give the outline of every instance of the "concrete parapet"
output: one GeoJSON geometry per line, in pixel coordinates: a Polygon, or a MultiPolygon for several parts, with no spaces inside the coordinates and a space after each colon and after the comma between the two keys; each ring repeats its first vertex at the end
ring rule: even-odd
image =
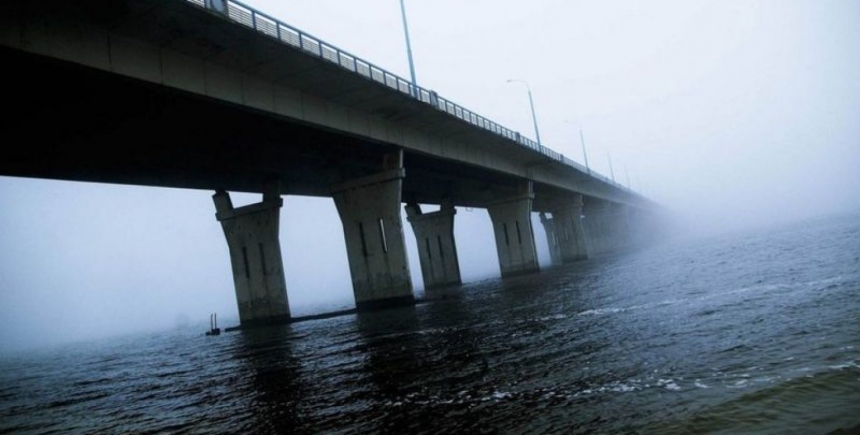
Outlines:
{"type": "Polygon", "coordinates": [[[534,197],[531,186],[531,182],[527,182],[526,193],[489,203],[487,207],[493,226],[502,277],[520,275],[539,271],[539,265],[537,257],[530,215],[534,197]]]}
{"type": "Polygon", "coordinates": [[[400,210],[402,180],[406,173],[401,167],[346,182],[332,188],[332,194],[342,222],[357,309],[362,310],[415,303],[404,241],[400,210]]]}
{"type": "Polygon", "coordinates": [[[418,204],[410,204],[406,206],[407,218],[411,224],[416,238],[425,289],[453,285],[458,285],[462,283],[453,229],[456,210],[451,202],[443,203],[439,211],[423,214],[418,204]]]}
{"type": "Polygon", "coordinates": [[[218,191],[213,197],[217,212],[216,217],[221,224],[228,244],[241,326],[248,326],[285,322],[290,320],[290,312],[278,234],[279,230],[279,211],[283,204],[275,186],[267,189],[263,202],[237,208],[233,207],[229,194],[225,191],[218,191]]]}

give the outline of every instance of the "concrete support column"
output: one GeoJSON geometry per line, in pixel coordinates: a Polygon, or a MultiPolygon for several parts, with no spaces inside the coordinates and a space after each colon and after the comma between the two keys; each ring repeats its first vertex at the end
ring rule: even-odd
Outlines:
{"type": "Polygon", "coordinates": [[[241,326],[248,326],[287,322],[290,317],[290,313],[281,252],[279,241],[279,211],[283,204],[277,183],[266,186],[263,202],[237,208],[233,207],[229,194],[225,191],[219,191],[212,197],[217,211],[216,217],[221,224],[228,243],[241,326]]]}
{"type": "Polygon", "coordinates": [[[509,198],[493,202],[487,206],[493,225],[499,261],[502,277],[512,276],[536,272],[539,270],[530,215],[534,196],[530,180],[525,187],[525,193],[509,198]]]}
{"type": "Polygon", "coordinates": [[[552,264],[555,265],[559,265],[563,264],[561,249],[556,231],[555,218],[555,213],[553,213],[552,217],[547,217],[545,212],[541,212],[539,216],[545,231],[552,264]]]}
{"type": "Polygon", "coordinates": [[[458,285],[462,283],[453,229],[456,210],[451,202],[442,203],[441,209],[436,212],[423,214],[418,204],[410,204],[406,206],[407,218],[411,224],[416,238],[425,289],[453,285],[458,285]]]}
{"type": "Polygon", "coordinates": [[[406,176],[402,164],[402,153],[398,153],[396,158],[387,158],[384,172],[349,181],[332,188],[333,197],[342,222],[357,309],[362,310],[413,304],[414,298],[404,240],[400,210],[402,179],[406,176]]]}
{"type": "Polygon", "coordinates": [[[613,248],[618,249],[622,249],[628,247],[630,244],[630,232],[629,223],[628,208],[625,204],[612,203],[609,208],[611,216],[613,235],[613,248]]]}
{"type": "Polygon", "coordinates": [[[567,263],[587,259],[588,257],[588,250],[585,241],[585,235],[581,217],[583,205],[581,194],[577,194],[572,202],[560,204],[551,210],[555,231],[555,235],[557,239],[559,247],[559,254],[562,262],[567,263]]]}
{"type": "Polygon", "coordinates": [[[610,233],[610,229],[607,221],[606,204],[590,203],[585,207],[584,214],[585,214],[584,223],[588,253],[597,254],[609,251],[609,246],[608,242],[610,233]]]}

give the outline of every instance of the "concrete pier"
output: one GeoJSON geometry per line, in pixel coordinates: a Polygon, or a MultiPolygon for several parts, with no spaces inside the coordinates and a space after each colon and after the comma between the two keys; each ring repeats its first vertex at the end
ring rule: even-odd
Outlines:
{"type": "Polygon", "coordinates": [[[402,166],[402,153],[386,156],[383,172],[349,181],[333,187],[331,191],[342,222],[357,310],[363,310],[410,304],[415,302],[406,253],[400,210],[402,181],[406,174],[402,166]]]}
{"type": "Polygon", "coordinates": [[[585,217],[583,223],[586,238],[587,252],[591,254],[598,254],[610,251],[609,238],[611,232],[608,221],[608,216],[606,208],[607,204],[595,202],[587,204],[584,208],[584,213],[585,217]]]}
{"type": "Polygon", "coordinates": [[[612,239],[612,246],[614,250],[619,250],[624,249],[630,246],[631,240],[629,218],[629,208],[623,204],[613,203],[609,205],[609,217],[611,224],[613,236],[612,239]]]}
{"type": "Polygon", "coordinates": [[[561,253],[561,249],[556,231],[555,220],[555,216],[547,217],[545,212],[540,212],[539,216],[547,238],[547,242],[552,265],[559,265],[563,264],[561,253]]]}
{"type": "MultiPolygon", "coordinates": [[[[533,205],[541,212],[555,265],[607,250],[615,233],[627,244],[664,240],[669,210],[548,148],[426,89],[260,12],[244,7],[233,11],[226,0],[96,0],[81,2],[61,0],[10,0],[0,14],[0,58],[15,92],[4,93],[6,136],[28,138],[27,145],[14,147],[14,158],[0,159],[0,176],[212,191],[216,214],[227,241],[241,326],[292,321],[278,231],[281,194],[333,198],[342,222],[357,309],[415,303],[401,220],[401,201],[433,205],[449,197],[460,206],[489,208],[502,277],[539,271],[531,215],[533,205]],[[263,192],[262,202],[235,208],[228,192],[263,192]],[[609,203],[625,204],[627,221],[605,217],[600,208],[609,203]],[[587,231],[582,231],[575,196],[584,197],[587,231]],[[273,177],[280,181],[264,187],[261,182],[273,177]],[[410,177],[405,179],[404,158],[410,177]]],[[[417,237],[426,287],[456,284],[462,280],[453,233],[454,207],[444,206],[438,216],[413,207],[410,217],[417,237]]]]}
{"type": "Polygon", "coordinates": [[[279,194],[277,182],[265,187],[263,202],[234,208],[228,192],[221,190],[212,196],[217,211],[216,217],[221,224],[228,244],[241,326],[248,326],[286,322],[291,319],[279,240],[279,211],[283,204],[279,194]]]}
{"type": "Polygon", "coordinates": [[[493,226],[500,268],[502,277],[513,276],[537,272],[539,268],[530,216],[534,197],[532,190],[532,184],[530,181],[524,184],[522,194],[492,202],[487,207],[493,226]]]}
{"type": "Polygon", "coordinates": [[[456,210],[451,202],[444,202],[439,211],[423,214],[418,204],[409,204],[405,207],[408,220],[411,224],[416,238],[425,289],[453,285],[457,285],[462,283],[453,229],[456,210]]]}
{"type": "Polygon", "coordinates": [[[554,231],[558,244],[558,254],[562,263],[568,263],[576,261],[583,260],[588,258],[588,249],[585,240],[585,231],[581,220],[583,206],[582,195],[576,194],[572,201],[559,202],[551,211],[554,231]]]}

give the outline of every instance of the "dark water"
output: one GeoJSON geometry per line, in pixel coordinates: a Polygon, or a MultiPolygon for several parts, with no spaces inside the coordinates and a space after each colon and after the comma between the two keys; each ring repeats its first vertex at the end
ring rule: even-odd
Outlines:
{"type": "Polygon", "coordinates": [[[486,281],[426,296],[437,300],[409,308],[295,324],[290,326],[204,338],[202,327],[38,352],[0,360],[0,433],[612,433],[727,433],[822,434],[860,424],[860,215],[810,221],[770,230],[665,244],[635,253],[599,259],[516,279],[486,281]]]}

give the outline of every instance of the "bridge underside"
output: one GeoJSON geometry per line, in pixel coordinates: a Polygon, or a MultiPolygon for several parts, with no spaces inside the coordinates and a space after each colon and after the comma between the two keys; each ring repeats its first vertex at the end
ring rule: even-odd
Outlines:
{"type": "MultiPolygon", "coordinates": [[[[112,4],[109,22],[131,28],[145,25],[157,37],[147,43],[160,47],[162,38],[177,39],[174,45],[191,44],[193,54],[207,60],[206,49],[221,29],[250,33],[225,25],[216,17],[180,2],[170,3],[163,14],[150,15],[144,2],[85,1],[101,7],[80,9],[78,4],[54,0],[46,17],[13,23],[19,27],[0,28],[0,40],[14,40],[22,50],[0,46],[5,74],[1,86],[7,111],[0,124],[6,137],[19,140],[6,146],[7,154],[0,162],[0,175],[217,191],[213,197],[229,248],[242,324],[268,323],[290,318],[278,236],[280,194],[333,197],[343,224],[357,308],[367,308],[414,302],[400,216],[403,203],[409,204],[427,287],[456,284],[461,281],[453,232],[453,206],[488,208],[503,277],[539,270],[531,221],[532,212],[550,212],[547,234],[560,262],[584,259],[588,253],[607,251],[620,245],[614,235],[627,235],[632,216],[625,206],[605,208],[606,202],[633,197],[589,174],[452,117],[400,93],[383,88],[324,63],[288,76],[292,87],[314,91],[292,93],[297,108],[286,114],[248,104],[255,94],[239,92],[237,98],[221,99],[217,95],[224,82],[210,79],[206,68],[189,80],[204,90],[181,90],[168,83],[167,63],[153,63],[156,73],[148,81],[30,52],[25,34],[28,26],[56,22],[65,12],[81,14],[112,4]],[[341,104],[360,93],[373,103],[387,94],[389,102],[371,110],[361,104],[344,105],[358,115],[329,124],[312,107],[341,104]],[[227,192],[265,192],[261,203],[234,208],[227,192]],[[417,204],[444,204],[441,212],[422,214],[417,204]],[[136,19],[120,19],[123,7],[137,10],[136,19]],[[184,36],[182,23],[205,30],[203,37],[188,30],[184,36]],[[340,88],[332,103],[325,99],[330,88],[340,88]],[[437,139],[446,149],[434,149],[437,139]]],[[[286,49],[275,65],[296,68],[316,62],[286,49]]],[[[56,50],[64,49],[64,32],[49,33],[56,50]]],[[[248,52],[276,43],[265,40],[249,45],[248,52]]],[[[129,52],[106,50],[108,59],[120,59],[129,52]]],[[[243,89],[246,77],[238,74],[232,84],[243,89]]],[[[252,55],[242,69],[258,69],[252,55]]],[[[112,45],[113,34],[92,44],[112,45]]],[[[222,49],[222,57],[239,52],[222,49]]],[[[17,7],[37,5],[20,0],[17,7]]],[[[278,84],[287,79],[265,77],[278,84]]]]}
{"type": "MultiPolygon", "coordinates": [[[[0,171],[3,175],[111,183],[197,189],[261,192],[266,179],[279,178],[282,194],[331,197],[330,186],[377,172],[382,156],[395,150],[395,146],[305,124],[248,108],[66,62],[0,47],[7,66],[3,88],[8,114],[0,122],[6,136],[22,138],[22,143],[11,144],[16,153],[0,161],[0,171]]],[[[438,204],[447,199],[459,206],[481,207],[498,198],[517,194],[520,179],[481,168],[407,151],[403,161],[406,169],[402,197],[404,202],[438,204]]],[[[564,194],[553,187],[536,184],[534,210],[546,209],[541,200],[564,194]]]]}

